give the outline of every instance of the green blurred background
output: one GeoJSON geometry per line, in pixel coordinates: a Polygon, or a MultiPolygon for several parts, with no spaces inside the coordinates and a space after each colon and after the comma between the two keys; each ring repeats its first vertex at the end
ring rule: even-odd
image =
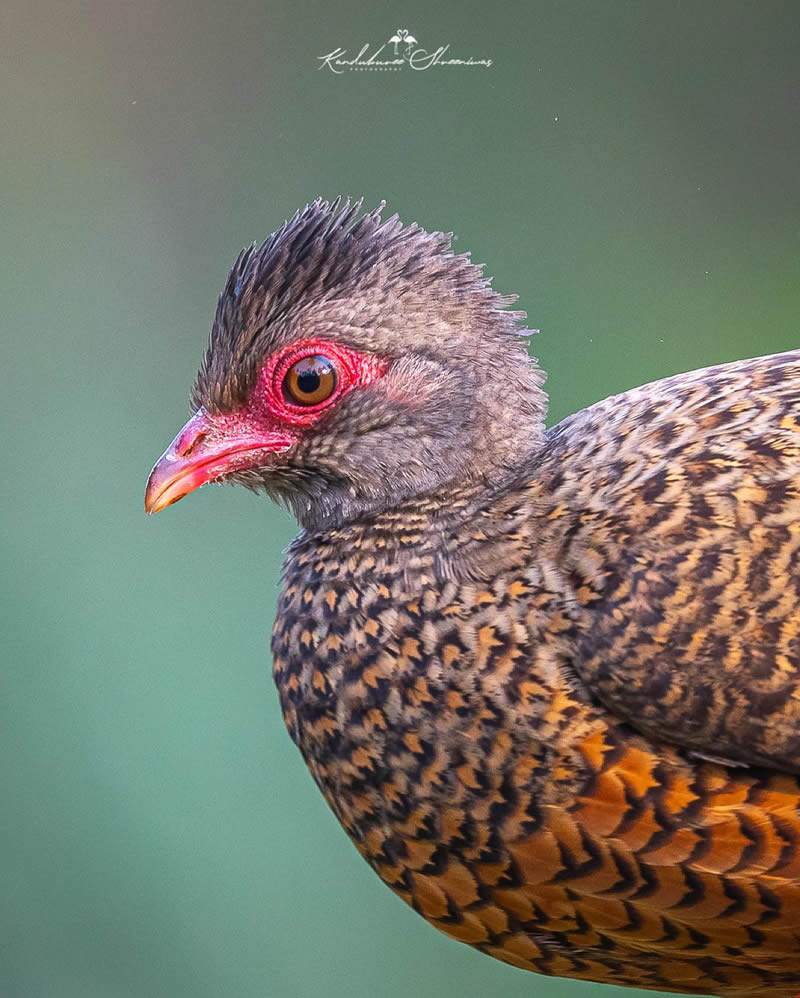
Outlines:
{"type": "Polygon", "coordinates": [[[609,993],[602,987],[533,977],[489,960],[435,933],[382,886],[344,838],[283,729],[269,670],[268,639],[282,550],[295,530],[287,516],[242,490],[209,489],[151,520],[142,513],[142,491],[150,466],[181,424],[218,292],[235,253],[317,194],[358,193],[428,227],[452,228],[505,292],[517,291],[540,334],[533,346],[549,373],[553,420],[611,393],[676,371],[797,346],[800,305],[800,8],[796,2],[578,2],[403,4],[250,2],[5,2],[0,13],[2,436],[2,811],[0,815],[0,994],[5,998],[218,998],[580,996],[609,993]],[[316,57],[384,42],[402,25],[428,49],[449,43],[452,54],[494,59],[492,68],[331,74],[316,57]]]}

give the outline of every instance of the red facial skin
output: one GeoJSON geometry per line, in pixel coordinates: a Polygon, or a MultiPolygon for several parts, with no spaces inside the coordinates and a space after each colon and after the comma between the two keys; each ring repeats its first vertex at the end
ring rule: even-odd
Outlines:
{"type": "Polygon", "coordinates": [[[200,409],[185,425],[153,468],[146,487],[145,510],[149,513],[157,512],[210,481],[217,481],[232,473],[276,463],[274,456],[289,450],[336,405],[351,392],[365,387],[384,375],[390,363],[385,359],[324,340],[311,339],[289,345],[271,355],[259,373],[254,387],[244,405],[233,412],[212,414],[200,409]],[[315,405],[300,405],[287,400],[283,390],[284,378],[293,364],[306,357],[317,354],[329,358],[337,369],[337,387],[329,398],[315,405]]]}

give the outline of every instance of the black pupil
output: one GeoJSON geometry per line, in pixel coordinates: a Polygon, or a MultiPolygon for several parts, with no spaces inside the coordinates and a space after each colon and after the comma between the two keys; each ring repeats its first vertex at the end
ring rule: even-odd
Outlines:
{"type": "Polygon", "coordinates": [[[304,394],[313,394],[319,389],[321,381],[320,372],[315,367],[298,372],[297,385],[299,391],[304,394]]]}

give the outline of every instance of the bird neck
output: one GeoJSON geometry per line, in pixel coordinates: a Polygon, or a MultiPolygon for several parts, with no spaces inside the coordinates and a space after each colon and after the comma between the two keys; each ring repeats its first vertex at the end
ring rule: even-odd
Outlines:
{"type": "Polygon", "coordinates": [[[464,508],[472,508],[504,491],[512,475],[489,481],[484,477],[467,476],[418,492],[409,490],[392,496],[375,492],[357,492],[344,483],[330,482],[323,494],[305,504],[303,509],[295,510],[299,524],[307,535],[317,536],[331,531],[372,529],[384,523],[400,523],[407,519],[414,522],[429,521],[431,525],[445,526],[462,518],[464,508]]]}
{"type": "Polygon", "coordinates": [[[295,480],[282,496],[307,535],[315,535],[352,526],[370,526],[385,519],[396,524],[407,517],[415,521],[425,517],[438,532],[471,516],[532,474],[541,459],[546,436],[540,417],[511,424],[479,426],[474,435],[455,442],[441,460],[431,461],[419,467],[412,462],[390,481],[377,470],[371,478],[362,473],[355,484],[353,478],[336,478],[336,469],[327,469],[324,476],[295,480]]]}
{"type": "Polygon", "coordinates": [[[513,561],[523,550],[520,546],[514,554],[514,531],[531,532],[530,510],[520,508],[516,490],[526,480],[528,490],[536,492],[537,486],[531,479],[531,467],[527,467],[491,481],[473,479],[454,483],[422,495],[411,496],[389,508],[361,509],[358,515],[303,530],[291,546],[287,564],[313,557],[333,576],[369,579],[383,572],[401,571],[409,592],[434,580],[478,581],[489,578],[496,569],[499,558],[513,561]]]}

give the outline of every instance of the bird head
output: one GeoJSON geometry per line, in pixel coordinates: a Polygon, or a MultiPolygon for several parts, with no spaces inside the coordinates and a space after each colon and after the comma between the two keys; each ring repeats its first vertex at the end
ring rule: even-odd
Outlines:
{"type": "Polygon", "coordinates": [[[209,481],[231,481],[287,502],[303,526],[313,529],[388,508],[403,500],[471,482],[506,479],[542,437],[545,406],[541,372],[527,353],[522,313],[508,310],[515,299],[495,293],[478,265],[450,250],[451,236],[379,217],[383,206],[362,215],[360,203],[317,200],[296,214],[260,246],[253,245],[240,253],[220,296],[208,346],[191,395],[193,414],[151,471],[144,508],[157,512],[209,481]]]}

